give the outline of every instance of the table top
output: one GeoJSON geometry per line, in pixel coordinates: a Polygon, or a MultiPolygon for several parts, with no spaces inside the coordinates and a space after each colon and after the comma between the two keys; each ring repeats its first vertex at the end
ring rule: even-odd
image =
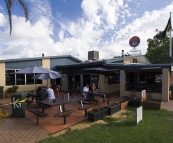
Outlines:
{"type": "Polygon", "coordinates": [[[49,99],[41,101],[37,101],[41,104],[51,106],[56,106],[66,104],[77,101],[80,101],[86,99],[84,97],[80,97],[74,96],[76,97],[69,97],[69,100],[66,96],[65,98],[61,97],[53,99],[49,99]]]}

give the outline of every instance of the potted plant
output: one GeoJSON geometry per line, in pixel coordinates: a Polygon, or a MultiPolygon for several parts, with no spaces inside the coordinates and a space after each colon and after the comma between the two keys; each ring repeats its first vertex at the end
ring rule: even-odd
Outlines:
{"type": "Polygon", "coordinates": [[[106,116],[107,110],[109,109],[105,108],[96,108],[92,109],[92,110],[88,112],[88,119],[89,121],[93,121],[93,122],[97,121],[101,119],[105,116],[106,116]]]}
{"type": "Polygon", "coordinates": [[[14,85],[13,86],[8,88],[6,91],[6,97],[9,97],[12,93],[16,93],[18,88],[18,86],[14,85]]]}
{"type": "Polygon", "coordinates": [[[162,102],[160,101],[155,101],[147,100],[143,102],[142,101],[142,106],[145,108],[149,109],[160,110],[161,108],[162,102]]]}
{"type": "Polygon", "coordinates": [[[142,100],[140,99],[130,99],[128,103],[128,106],[138,107],[141,106],[142,102],[142,100]]]}
{"type": "Polygon", "coordinates": [[[119,111],[120,109],[120,104],[121,106],[120,102],[116,102],[112,104],[111,104],[105,107],[109,110],[107,110],[107,115],[111,115],[119,111]]]}

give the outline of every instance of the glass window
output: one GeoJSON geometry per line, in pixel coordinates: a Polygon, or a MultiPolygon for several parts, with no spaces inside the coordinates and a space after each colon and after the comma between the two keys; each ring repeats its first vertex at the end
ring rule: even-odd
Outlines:
{"type": "Polygon", "coordinates": [[[108,84],[113,84],[121,82],[120,81],[120,76],[121,75],[117,74],[113,76],[108,76],[108,84]]]}
{"type": "Polygon", "coordinates": [[[12,74],[16,71],[14,70],[6,70],[6,85],[15,85],[15,74],[12,74]]]}
{"type": "Polygon", "coordinates": [[[32,77],[35,75],[33,74],[26,74],[26,85],[34,84],[34,79],[32,77]]]}
{"type": "Polygon", "coordinates": [[[38,79],[34,82],[37,84],[42,84],[42,80],[38,79]]]}
{"type": "Polygon", "coordinates": [[[94,83],[96,87],[97,88],[98,88],[99,76],[100,75],[91,75],[90,83],[90,87],[92,83],[93,84],[94,83]]]}
{"type": "MultiPolygon", "coordinates": [[[[24,84],[29,85],[34,84],[34,80],[34,79],[31,78],[35,75],[33,74],[14,74],[12,73],[16,72],[20,70],[6,70],[6,85],[26,85],[24,84]]],[[[42,80],[39,80],[39,79],[35,81],[36,84],[42,84],[42,80]]]]}
{"type": "MultiPolygon", "coordinates": [[[[16,74],[16,85],[25,85],[25,74],[16,74]]],[[[20,70],[16,70],[16,72],[18,71],[20,70]]]]}

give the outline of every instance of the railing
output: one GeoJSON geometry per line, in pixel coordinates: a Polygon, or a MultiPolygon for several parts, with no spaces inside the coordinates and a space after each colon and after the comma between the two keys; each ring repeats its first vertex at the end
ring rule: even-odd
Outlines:
{"type": "Polygon", "coordinates": [[[131,91],[133,88],[135,91],[148,90],[152,90],[152,92],[162,92],[162,84],[158,83],[160,84],[127,84],[125,85],[126,89],[126,91],[131,91]]]}

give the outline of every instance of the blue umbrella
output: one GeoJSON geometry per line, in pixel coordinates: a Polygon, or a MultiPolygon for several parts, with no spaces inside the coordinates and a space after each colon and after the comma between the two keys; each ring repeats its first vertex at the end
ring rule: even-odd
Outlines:
{"type": "MultiPolygon", "coordinates": [[[[34,65],[32,66],[30,66],[20,70],[14,73],[15,74],[29,74],[42,73],[50,73],[51,71],[47,69],[40,66],[34,65]]],[[[53,70],[52,72],[54,72],[53,70]]]]}
{"type": "Polygon", "coordinates": [[[38,79],[43,80],[54,79],[62,77],[61,76],[58,72],[55,72],[51,73],[40,73],[33,77],[33,79],[38,79]]]}

